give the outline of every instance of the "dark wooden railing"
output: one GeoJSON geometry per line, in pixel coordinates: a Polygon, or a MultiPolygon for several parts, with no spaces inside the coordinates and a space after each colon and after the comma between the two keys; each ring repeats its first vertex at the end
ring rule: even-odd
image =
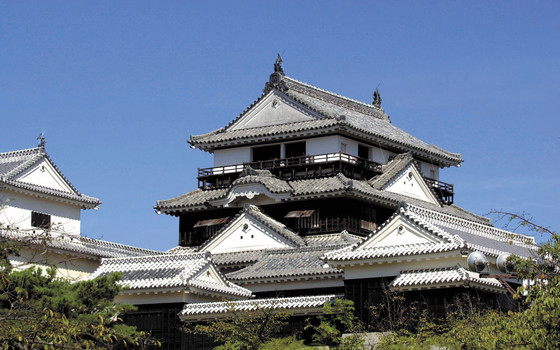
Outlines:
{"type": "Polygon", "coordinates": [[[238,177],[240,172],[247,166],[257,169],[269,170],[274,174],[285,179],[317,177],[334,175],[340,172],[342,172],[353,178],[358,177],[367,177],[377,173],[381,173],[381,164],[361,158],[343,153],[328,153],[330,154],[310,155],[279,159],[265,160],[240,164],[198,169],[198,173],[199,187],[204,189],[228,187],[238,177]]]}
{"type": "Polygon", "coordinates": [[[319,220],[319,225],[311,227],[310,226],[309,233],[319,233],[340,232],[344,230],[353,233],[361,233],[361,220],[357,218],[349,217],[339,218],[341,217],[335,217],[333,218],[325,218],[319,220]]]}
{"type": "Polygon", "coordinates": [[[448,204],[452,204],[454,195],[454,188],[453,184],[446,183],[441,181],[425,177],[426,182],[431,186],[440,197],[444,203],[448,204]]]}

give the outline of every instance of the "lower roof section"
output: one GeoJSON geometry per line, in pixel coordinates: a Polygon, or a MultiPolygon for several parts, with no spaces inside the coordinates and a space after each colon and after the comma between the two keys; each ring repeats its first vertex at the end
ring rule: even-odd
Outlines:
{"type": "Polygon", "coordinates": [[[389,286],[392,291],[410,291],[431,289],[461,287],[470,288],[500,293],[506,293],[506,289],[502,286],[500,282],[494,278],[481,278],[479,273],[471,272],[459,266],[454,267],[440,268],[419,270],[403,271],[393,280],[389,286]]]}
{"type": "Polygon", "coordinates": [[[324,303],[333,303],[336,298],[343,298],[343,295],[329,294],[331,295],[308,296],[296,297],[276,298],[223,302],[198,303],[185,305],[183,309],[178,316],[182,321],[189,322],[206,321],[231,317],[232,313],[240,311],[248,312],[261,310],[264,309],[269,310],[288,311],[292,316],[311,315],[321,314],[324,303]]]}

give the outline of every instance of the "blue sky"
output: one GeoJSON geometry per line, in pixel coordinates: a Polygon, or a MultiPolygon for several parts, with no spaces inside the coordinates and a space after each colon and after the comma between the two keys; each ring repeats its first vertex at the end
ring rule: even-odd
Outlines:
{"type": "Polygon", "coordinates": [[[176,246],[178,235],[178,218],[154,214],[155,200],[171,198],[197,188],[196,168],[212,166],[210,154],[188,148],[186,142],[190,135],[207,132],[227,124],[259,96],[278,52],[283,55],[285,73],[296,79],[365,102],[371,102],[373,90],[379,85],[385,111],[390,115],[393,124],[427,142],[463,155],[465,161],[460,168],[443,169],[440,180],[455,184],[455,204],[482,215],[494,209],[531,213],[536,221],[559,231],[558,209],[560,190],[560,39],[559,2],[555,1],[442,1],[356,2],[326,1],[237,2],[137,1],[15,1],[0,3],[0,113],[3,127],[0,152],[35,147],[37,134],[45,130],[48,153],[79,191],[104,201],[99,211],[86,211],[82,217],[82,231],[87,236],[161,250],[176,246]]]}

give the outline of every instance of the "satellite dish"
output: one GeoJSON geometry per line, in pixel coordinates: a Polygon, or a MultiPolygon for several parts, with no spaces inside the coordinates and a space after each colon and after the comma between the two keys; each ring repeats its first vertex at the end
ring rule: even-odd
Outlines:
{"type": "Polygon", "coordinates": [[[515,267],[515,266],[512,262],[508,262],[507,259],[511,254],[509,253],[503,253],[498,256],[498,257],[496,261],[496,265],[499,270],[503,273],[507,273],[513,271],[515,267]]]}
{"type": "Polygon", "coordinates": [[[488,265],[489,263],[487,259],[483,253],[477,251],[469,254],[467,258],[467,263],[470,270],[476,272],[480,272],[485,269],[488,265]]]}

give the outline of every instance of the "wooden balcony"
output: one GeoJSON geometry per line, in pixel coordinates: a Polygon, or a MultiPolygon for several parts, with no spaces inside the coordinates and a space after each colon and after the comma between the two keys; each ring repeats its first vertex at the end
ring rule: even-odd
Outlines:
{"type": "Polygon", "coordinates": [[[449,184],[441,181],[425,177],[426,182],[433,188],[435,192],[445,204],[453,204],[454,196],[454,188],[453,184],[449,184]]]}
{"type": "Polygon", "coordinates": [[[287,180],[310,178],[333,176],[341,172],[346,176],[355,179],[367,179],[377,174],[381,173],[381,164],[357,157],[342,153],[329,153],[331,154],[310,155],[279,159],[268,160],[239,164],[208,168],[198,168],[199,189],[211,189],[227,187],[232,184],[246,166],[249,166],[255,169],[263,169],[268,170],[280,178],[287,180]]]}
{"type": "Polygon", "coordinates": [[[323,218],[319,220],[318,225],[310,227],[307,232],[310,234],[320,234],[338,232],[345,230],[351,233],[359,235],[366,235],[374,231],[378,227],[375,223],[366,221],[355,217],[339,217],[323,218]]]}

